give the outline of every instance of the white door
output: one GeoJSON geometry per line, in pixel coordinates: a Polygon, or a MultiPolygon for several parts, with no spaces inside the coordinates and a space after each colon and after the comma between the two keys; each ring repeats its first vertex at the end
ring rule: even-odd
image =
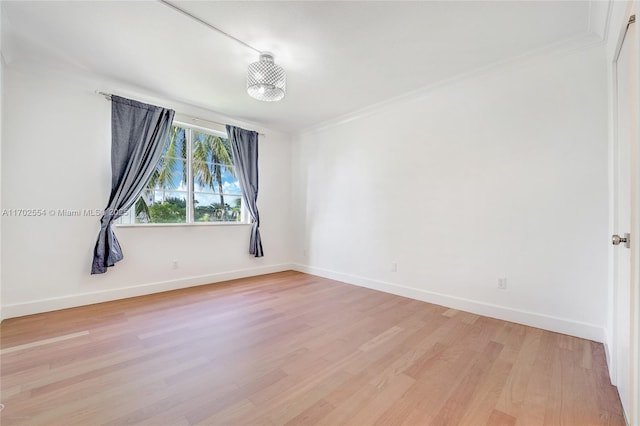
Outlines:
{"type": "Polygon", "coordinates": [[[614,363],[616,383],[625,413],[630,424],[638,424],[638,391],[637,387],[638,365],[637,345],[638,339],[637,268],[639,261],[637,222],[636,216],[638,211],[636,196],[638,174],[637,153],[638,90],[637,43],[636,25],[632,14],[629,20],[616,62],[616,85],[617,111],[616,136],[614,144],[614,230],[613,243],[617,246],[614,251],[614,344],[616,362],[614,363]]]}

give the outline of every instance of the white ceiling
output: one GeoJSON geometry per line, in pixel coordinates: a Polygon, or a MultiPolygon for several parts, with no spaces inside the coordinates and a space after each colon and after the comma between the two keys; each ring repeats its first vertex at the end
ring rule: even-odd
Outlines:
{"type": "Polygon", "coordinates": [[[273,52],[276,60],[287,72],[287,94],[283,102],[263,103],[249,97],[245,91],[246,66],[257,59],[256,53],[156,1],[58,2],[2,1],[2,50],[6,63],[28,61],[95,75],[240,119],[291,131],[300,131],[369,106],[442,81],[551,46],[587,43],[598,40],[594,12],[603,10],[602,4],[586,1],[491,1],[405,2],[397,1],[351,2],[306,1],[302,2],[190,1],[174,2],[181,8],[259,49],[273,52]]]}

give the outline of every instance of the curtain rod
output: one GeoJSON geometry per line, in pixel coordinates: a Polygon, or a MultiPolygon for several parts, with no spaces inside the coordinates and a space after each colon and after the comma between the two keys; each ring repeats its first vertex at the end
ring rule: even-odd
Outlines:
{"type": "MultiPolygon", "coordinates": [[[[225,126],[225,130],[227,124],[211,120],[204,119],[196,117],[186,116],[189,118],[193,121],[199,121],[204,122],[225,126]]],[[[104,96],[106,100],[111,100],[111,98],[112,94],[100,91],[96,91],[97,94],[104,96]]],[[[264,137],[267,136],[263,133],[257,132],[260,136],[264,137]]]]}

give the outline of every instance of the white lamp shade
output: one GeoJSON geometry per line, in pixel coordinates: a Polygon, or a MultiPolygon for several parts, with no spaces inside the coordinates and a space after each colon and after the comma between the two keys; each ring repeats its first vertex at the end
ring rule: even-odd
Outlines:
{"type": "Polygon", "coordinates": [[[274,63],[273,54],[266,52],[260,53],[259,61],[249,64],[247,75],[247,91],[249,95],[257,100],[271,102],[280,100],[284,98],[286,90],[286,75],[283,68],[274,63]]]}

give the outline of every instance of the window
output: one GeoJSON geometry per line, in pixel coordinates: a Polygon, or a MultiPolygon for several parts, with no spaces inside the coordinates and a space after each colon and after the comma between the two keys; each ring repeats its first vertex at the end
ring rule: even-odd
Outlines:
{"type": "Polygon", "coordinates": [[[210,223],[246,223],[243,206],[242,194],[233,163],[230,144],[225,134],[176,123],[170,131],[169,140],[162,157],[143,193],[132,208],[117,222],[121,224],[167,224],[176,223],[187,224],[210,223]]]}

